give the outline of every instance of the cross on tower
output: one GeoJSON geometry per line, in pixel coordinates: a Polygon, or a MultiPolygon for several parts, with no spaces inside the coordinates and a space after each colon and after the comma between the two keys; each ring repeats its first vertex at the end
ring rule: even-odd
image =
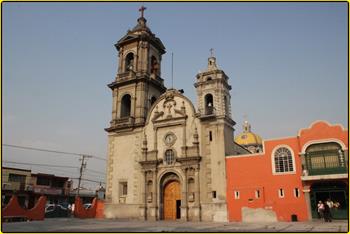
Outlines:
{"type": "Polygon", "coordinates": [[[141,13],[141,18],[145,17],[144,16],[144,12],[147,8],[142,5],[140,9],[139,10],[141,13]]]}
{"type": "Polygon", "coordinates": [[[212,58],[214,54],[213,53],[214,49],[212,48],[211,47],[210,52],[212,58]]]}
{"type": "Polygon", "coordinates": [[[244,121],[248,120],[247,119],[248,115],[246,114],[243,115],[244,121]]]}

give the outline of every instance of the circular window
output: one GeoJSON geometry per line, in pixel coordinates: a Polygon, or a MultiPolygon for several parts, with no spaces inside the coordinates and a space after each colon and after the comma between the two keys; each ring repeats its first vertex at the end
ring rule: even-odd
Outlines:
{"type": "Polygon", "coordinates": [[[174,133],[170,132],[171,133],[167,133],[164,138],[164,142],[167,146],[171,146],[175,143],[176,139],[176,137],[174,133]]]}

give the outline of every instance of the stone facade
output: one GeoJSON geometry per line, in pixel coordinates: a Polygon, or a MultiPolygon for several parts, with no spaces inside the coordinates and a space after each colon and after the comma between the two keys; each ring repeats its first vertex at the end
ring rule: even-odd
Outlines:
{"type": "Polygon", "coordinates": [[[108,133],[108,150],[107,183],[105,213],[106,218],[129,218],[149,220],[172,219],[214,221],[228,221],[226,198],[226,174],[225,155],[236,154],[235,149],[243,150],[232,142],[235,122],[231,119],[230,94],[230,88],[227,75],[217,67],[216,58],[212,56],[208,59],[208,67],[206,71],[198,74],[195,86],[197,93],[197,107],[179,91],[165,88],[161,77],[161,57],[165,52],[165,48],[159,38],[156,37],[146,25],[146,19],[141,16],[138,20],[138,24],[115,44],[119,53],[118,72],[114,82],[108,85],[111,89],[113,96],[112,119],[109,127],[105,129],[108,133]],[[169,183],[180,194],[175,198],[170,194],[167,198],[169,183]]]}

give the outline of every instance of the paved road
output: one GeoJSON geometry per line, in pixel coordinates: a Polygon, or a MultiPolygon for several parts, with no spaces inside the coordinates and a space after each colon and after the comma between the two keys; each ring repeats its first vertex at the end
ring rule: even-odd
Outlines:
{"type": "Polygon", "coordinates": [[[330,223],[325,223],[321,221],[305,222],[286,222],[264,223],[238,223],[234,222],[226,223],[198,222],[166,221],[139,221],[104,219],[88,219],[66,218],[52,218],[41,221],[6,223],[2,223],[2,232],[348,232],[348,221],[334,221],[330,223]]]}

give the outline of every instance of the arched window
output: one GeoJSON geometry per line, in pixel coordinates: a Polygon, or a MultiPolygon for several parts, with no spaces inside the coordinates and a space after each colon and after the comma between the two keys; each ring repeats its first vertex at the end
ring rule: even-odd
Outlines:
{"type": "Polygon", "coordinates": [[[153,74],[158,75],[159,69],[159,64],[155,56],[152,56],[151,59],[151,74],[153,74]]]}
{"type": "Polygon", "coordinates": [[[212,80],[212,77],[208,76],[210,77],[206,77],[208,78],[205,80],[210,81],[212,80]]]}
{"type": "Polygon", "coordinates": [[[305,158],[306,160],[306,166],[309,175],[327,174],[331,174],[342,173],[346,172],[346,166],[344,154],[342,150],[340,145],[334,142],[329,142],[327,143],[321,143],[310,145],[306,150],[305,158]]]}
{"type": "Polygon", "coordinates": [[[152,96],[150,100],[151,107],[153,104],[154,104],[157,99],[155,96],[152,96]]]}
{"type": "Polygon", "coordinates": [[[294,170],[294,165],[293,158],[291,150],[286,147],[279,147],[278,149],[274,151],[273,155],[274,159],[274,168],[276,173],[293,172],[294,170]]]}
{"type": "Polygon", "coordinates": [[[128,53],[125,59],[125,71],[128,71],[133,70],[134,62],[134,54],[132,53],[128,53]]]}
{"type": "Polygon", "coordinates": [[[174,163],[175,162],[175,158],[173,150],[169,149],[167,151],[166,149],[165,156],[165,163],[168,165],[170,165],[174,163]]]}
{"type": "Polygon", "coordinates": [[[208,115],[213,114],[213,107],[214,109],[213,102],[213,98],[212,94],[206,94],[204,100],[205,98],[205,114],[208,115]]]}
{"type": "Polygon", "coordinates": [[[129,117],[130,116],[131,106],[131,96],[128,94],[126,94],[126,96],[125,94],[121,100],[121,112],[120,116],[121,118],[125,117],[129,117]]]}

